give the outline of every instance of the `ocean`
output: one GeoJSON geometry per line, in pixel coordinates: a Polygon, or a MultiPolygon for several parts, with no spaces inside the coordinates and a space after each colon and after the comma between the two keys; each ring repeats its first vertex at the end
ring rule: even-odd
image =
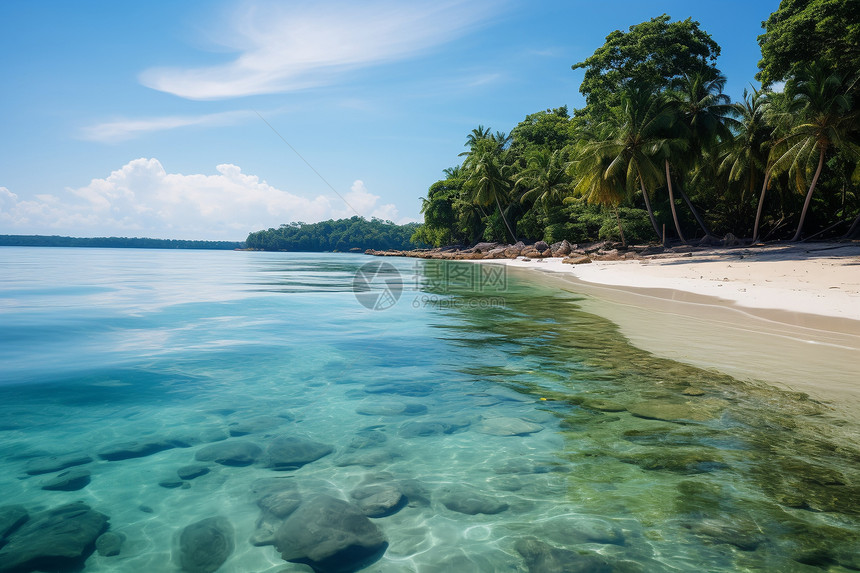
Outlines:
{"type": "Polygon", "coordinates": [[[855,426],[810,397],[661,358],[630,345],[612,322],[580,309],[585,295],[491,265],[342,254],[0,247],[0,571],[216,571],[222,572],[363,571],[375,572],[508,571],[513,572],[860,571],[860,455],[855,426]]]}

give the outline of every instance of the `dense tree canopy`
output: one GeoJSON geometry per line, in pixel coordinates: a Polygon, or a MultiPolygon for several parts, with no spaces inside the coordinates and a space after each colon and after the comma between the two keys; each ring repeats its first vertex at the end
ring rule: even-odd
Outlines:
{"type": "Polygon", "coordinates": [[[301,222],[282,225],[278,228],[272,228],[251,233],[246,240],[247,248],[263,250],[316,252],[379,249],[411,249],[410,238],[419,225],[415,223],[400,225],[374,218],[370,220],[355,216],[349,219],[330,220],[311,224],[301,222]]]}
{"type": "Polygon", "coordinates": [[[0,246],[70,247],[115,248],[185,249],[228,250],[241,248],[245,245],[241,242],[229,241],[205,241],[143,238],[109,237],[85,238],[61,236],[26,235],[0,235],[0,246]]]}
{"type": "Polygon", "coordinates": [[[849,236],[860,231],[860,121],[856,33],[860,24],[859,0],[785,0],[768,23],[763,46],[763,71],[788,80],[784,91],[756,90],[734,105],[723,91],[726,79],[715,65],[721,47],[692,19],[672,22],[666,14],[609,35],[592,56],[572,67],[586,69],[581,89],[588,103],[571,118],[565,106],[529,114],[507,135],[482,125],[467,134],[463,164],[445,170],[445,177],[431,186],[421,208],[426,221],[412,237],[434,246],[520,239],[581,242],[604,239],[634,242],[669,240],[710,242],[727,234],[759,240],[849,236]],[[803,26],[816,19],[833,22],[829,32],[819,25],[809,32],[803,26]]]}
{"type": "Polygon", "coordinates": [[[765,31],[758,39],[762,54],[757,77],[765,87],[775,82],[786,80],[802,66],[811,62],[825,62],[834,71],[848,75],[860,74],[860,0],[782,0],[777,10],[763,24],[765,31]]]}
{"type": "Polygon", "coordinates": [[[581,68],[586,69],[580,92],[586,96],[588,115],[601,120],[612,106],[618,106],[621,90],[632,83],[641,89],[659,90],[669,85],[673,79],[708,67],[713,68],[720,53],[720,46],[690,18],[682,21],[670,22],[670,17],[666,14],[630,27],[628,33],[617,30],[606,36],[606,43],[595,51],[593,55],[571,67],[575,70],[581,68]]]}

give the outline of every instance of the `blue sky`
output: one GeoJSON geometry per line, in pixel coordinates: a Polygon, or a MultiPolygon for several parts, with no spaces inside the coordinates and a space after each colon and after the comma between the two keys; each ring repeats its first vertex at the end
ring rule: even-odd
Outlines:
{"type": "Polygon", "coordinates": [[[778,0],[648,1],[486,2],[482,0],[426,2],[151,1],[146,2],[6,0],[0,3],[0,69],[3,80],[0,103],[0,234],[46,234],[242,240],[252,231],[294,221],[310,222],[359,214],[403,222],[420,219],[420,198],[446,167],[457,164],[468,131],[480,124],[508,132],[529,113],[563,105],[576,108],[585,104],[578,90],[584,71],[569,68],[601,46],[607,34],[667,12],[675,20],[693,17],[723,48],[718,65],[728,78],[727,93],[736,100],[753,80],[760,53],[756,40],[763,20],[778,7],[778,0]],[[272,131],[261,115],[347,200],[348,206],[272,131]]]}

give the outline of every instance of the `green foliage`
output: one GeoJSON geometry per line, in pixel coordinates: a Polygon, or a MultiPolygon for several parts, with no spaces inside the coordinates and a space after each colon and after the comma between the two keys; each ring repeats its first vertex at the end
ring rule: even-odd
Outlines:
{"type": "Polygon", "coordinates": [[[298,222],[249,234],[246,242],[247,248],[272,251],[323,252],[330,251],[405,249],[413,248],[412,241],[413,235],[420,239],[419,224],[415,223],[400,225],[374,218],[370,220],[355,216],[349,219],[331,220],[310,224],[298,222]]]}
{"type": "Polygon", "coordinates": [[[756,77],[765,86],[792,77],[802,66],[817,62],[823,62],[833,71],[846,75],[856,75],[860,65],[860,0],[782,0],[778,8],[763,24],[765,33],[757,37],[763,56],[758,65],[760,70],[756,77]]]}
{"type": "Polygon", "coordinates": [[[580,92],[586,96],[587,105],[585,115],[595,121],[605,119],[611,108],[619,106],[621,89],[631,85],[653,92],[659,91],[669,86],[672,80],[704,68],[713,68],[720,53],[720,46],[690,18],[676,22],[670,22],[670,17],[666,14],[630,27],[628,33],[617,30],[606,36],[606,43],[595,51],[593,55],[571,67],[575,70],[581,68],[586,69],[580,92]]]}
{"type": "Polygon", "coordinates": [[[0,246],[70,247],[117,248],[187,249],[224,250],[231,250],[244,247],[242,242],[222,241],[204,241],[164,239],[111,237],[87,238],[56,236],[28,235],[0,235],[0,246]]]}
{"type": "MultiPolygon", "coordinates": [[[[470,244],[483,240],[512,242],[517,239],[582,242],[609,239],[638,243],[662,239],[664,226],[674,229],[668,238],[730,233],[744,237],[787,238],[798,217],[818,229],[841,225],[846,232],[860,209],[860,119],[857,75],[839,73],[839,58],[823,57],[814,75],[807,66],[791,66],[785,92],[756,91],[734,105],[723,92],[726,79],[714,65],[721,48],[691,19],[674,22],[666,14],[607,36],[606,43],[573,69],[586,69],[581,89],[588,104],[571,119],[565,106],[530,114],[507,135],[480,125],[467,134],[463,165],[445,171],[445,178],[431,185],[422,208],[426,223],[413,237],[436,246],[453,243],[470,244]],[[806,198],[795,191],[802,187],[806,198]]],[[[792,10],[832,19],[842,14],[834,44],[857,37],[859,0],[851,0],[839,6],[828,0],[786,0],[768,22],[771,47],[780,45],[777,33],[792,10]]],[[[840,51],[857,74],[857,40],[840,51]]],[[[823,39],[808,47],[826,53],[834,48],[823,39]]],[[[795,32],[791,42],[803,42],[795,32]]]]}

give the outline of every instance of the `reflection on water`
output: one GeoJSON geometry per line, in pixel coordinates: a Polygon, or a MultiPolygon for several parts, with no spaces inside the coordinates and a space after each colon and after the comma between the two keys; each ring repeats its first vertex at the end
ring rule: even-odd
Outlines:
{"type": "Polygon", "coordinates": [[[352,296],[354,274],[369,258],[357,255],[44,249],[2,249],[0,263],[12,271],[0,279],[0,489],[5,493],[0,519],[0,561],[7,564],[34,529],[45,535],[45,514],[77,500],[110,520],[108,529],[121,540],[119,552],[93,550],[103,526],[94,526],[76,559],[45,557],[57,569],[95,571],[196,570],[188,560],[196,543],[220,571],[428,571],[845,571],[860,569],[860,462],[855,421],[838,420],[811,399],[661,359],[628,345],[613,324],[577,309],[580,297],[510,277],[490,293],[433,262],[388,259],[404,277],[402,300],[386,311],[368,311],[352,296]],[[10,505],[21,505],[30,522],[4,531],[10,505]],[[325,534],[354,544],[326,556],[318,545],[325,534]],[[347,525],[325,515],[354,515],[347,525]],[[452,304],[420,304],[425,296],[452,304]],[[445,271],[461,280],[439,283],[445,271]],[[489,296],[505,304],[480,305],[489,296]]]}

